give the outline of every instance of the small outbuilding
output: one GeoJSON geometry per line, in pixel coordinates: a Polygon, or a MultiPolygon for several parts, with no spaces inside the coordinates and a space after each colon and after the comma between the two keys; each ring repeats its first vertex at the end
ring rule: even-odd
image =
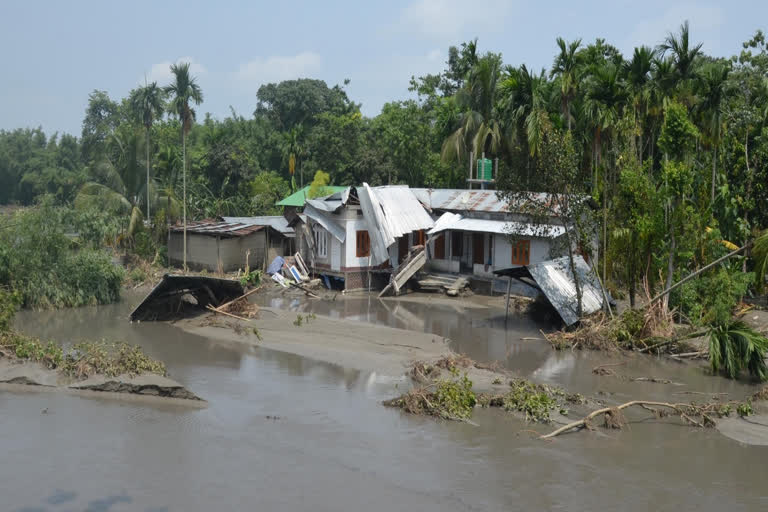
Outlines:
{"type": "MultiPolygon", "coordinates": [[[[290,250],[289,237],[268,223],[255,218],[249,218],[210,220],[192,222],[187,224],[187,266],[194,270],[206,270],[214,272],[229,272],[248,267],[252,269],[265,269],[267,264],[276,256],[285,254],[286,249],[290,250]]],[[[180,224],[169,229],[168,254],[170,265],[183,266],[184,229],[180,224]]]]}

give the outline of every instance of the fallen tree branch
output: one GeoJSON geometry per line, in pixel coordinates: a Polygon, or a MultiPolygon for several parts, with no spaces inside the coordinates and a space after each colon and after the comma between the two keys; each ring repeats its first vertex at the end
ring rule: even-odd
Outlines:
{"type": "Polygon", "coordinates": [[[707,334],[707,330],[703,330],[680,337],[674,339],[668,340],[652,345],[645,347],[637,352],[643,353],[648,352],[655,349],[685,340],[698,337],[707,334]]]}
{"type": "Polygon", "coordinates": [[[708,355],[708,350],[701,351],[691,352],[686,353],[676,354],[670,354],[669,357],[678,359],[691,358],[699,357],[703,357],[708,355]]]}
{"type": "Polygon", "coordinates": [[[550,433],[539,437],[542,439],[550,439],[570,430],[577,428],[584,428],[588,426],[588,422],[594,418],[602,414],[610,413],[614,410],[620,411],[629,407],[636,406],[659,407],[672,409],[676,412],[684,419],[698,426],[703,426],[700,422],[696,422],[691,419],[682,408],[692,406],[685,404],[675,404],[663,402],[647,401],[631,401],[614,407],[607,407],[596,410],[592,412],[583,418],[563,426],[550,433]]]}

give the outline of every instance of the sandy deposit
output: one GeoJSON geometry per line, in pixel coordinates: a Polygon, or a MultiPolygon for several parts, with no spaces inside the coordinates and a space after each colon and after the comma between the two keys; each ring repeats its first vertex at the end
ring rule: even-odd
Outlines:
{"type": "Polygon", "coordinates": [[[97,375],[81,381],[73,381],[64,377],[55,370],[51,370],[37,363],[6,358],[0,358],[0,386],[10,390],[18,390],[22,387],[32,391],[60,391],[78,394],[101,393],[114,397],[124,394],[142,395],[148,397],[169,398],[204,403],[204,401],[188,390],[179,383],[163,376],[151,374],[133,375],[122,375],[115,377],[109,377],[102,375],[97,375]]]}
{"type": "MultiPolygon", "coordinates": [[[[308,317],[303,314],[301,326],[295,325],[297,313],[262,306],[259,318],[246,322],[228,317],[211,314],[176,321],[174,325],[186,331],[218,342],[247,344],[296,355],[361,371],[374,372],[380,376],[402,378],[408,374],[416,361],[431,364],[440,359],[455,354],[450,348],[448,338],[433,334],[377,325],[346,319],[338,319],[322,316],[308,317]],[[259,336],[253,333],[254,328],[258,330],[259,336]]],[[[513,376],[511,372],[492,370],[486,367],[481,368],[472,365],[459,368],[460,373],[466,373],[473,383],[473,389],[479,392],[497,392],[505,389],[509,378],[513,376]]]]}

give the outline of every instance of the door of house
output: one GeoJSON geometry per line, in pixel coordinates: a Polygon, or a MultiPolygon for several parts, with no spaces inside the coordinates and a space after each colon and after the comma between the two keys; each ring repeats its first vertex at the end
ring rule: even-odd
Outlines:
{"type": "Polygon", "coordinates": [[[485,263],[485,238],[483,233],[473,233],[473,255],[472,262],[475,264],[479,264],[481,265],[485,263]]]}
{"type": "Polygon", "coordinates": [[[341,244],[337,238],[333,237],[329,237],[331,240],[331,271],[340,271],[341,263],[341,244]]]}
{"type": "Polygon", "coordinates": [[[473,254],[473,240],[472,233],[468,232],[461,232],[462,240],[462,250],[460,262],[460,272],[472,272],[473,254]]]}
{"type": "Polygon", "coordinates": [[[398,264],[403,262],[406,258],[408,254],[409,248],[409,235],[405,234],[399,239],[398,246],[398,264]]]}

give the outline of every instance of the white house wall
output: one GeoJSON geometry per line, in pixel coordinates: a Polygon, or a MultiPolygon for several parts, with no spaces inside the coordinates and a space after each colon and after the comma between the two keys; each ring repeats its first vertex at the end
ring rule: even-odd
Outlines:
{"type": "Polygon", "coordinates": [[[357,240],[356,231],[368,231],[368,226],[367,221],[362,218],[356,218],[347,221],[346,226],[346,241],[344,253],[344,258],[342,265],[347,268],[360,268],[369,266],[369,257],[356,257],[357,249],[357,240]]]}

